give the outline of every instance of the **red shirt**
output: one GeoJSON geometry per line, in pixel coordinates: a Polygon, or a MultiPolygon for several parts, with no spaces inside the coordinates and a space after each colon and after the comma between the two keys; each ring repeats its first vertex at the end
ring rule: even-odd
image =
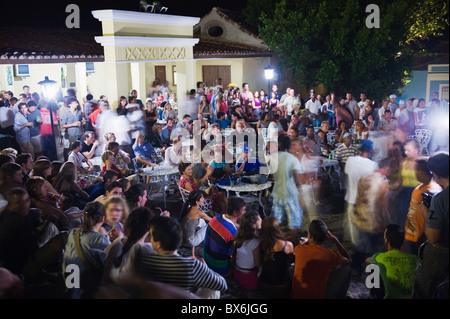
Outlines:
{"type": "Polygon", "coordinates": [[[291,294],[291,299],[326,299],[326,288],[329,276],[333,267],[343,263],[343,257],[340,253],[316,244],[311,243],[304,245],[297,245],[295,248],[295,262],[294,275],[291,294]]]}
{"type": "MultiPolygon", "coordinates": [[[[42,108],[40,111],[41,115],[42,123],[40,126],[40,134],[43,135],[51,135],[53,134],[51,124],[50,115],[50,111],[47,109],[42,108]]],[[[53,122],[55,126],[58,122],[55,112],[52,112],[53,116],[53,122]]]]}
{"type": "Polygon", "coordinates": [[[91,123],[95,124],[96,123],[96,119],[98,115],[101,111],[101,108],[98,108],[98,109],[94,111],[89,115],[89,119],[91,123]]]}

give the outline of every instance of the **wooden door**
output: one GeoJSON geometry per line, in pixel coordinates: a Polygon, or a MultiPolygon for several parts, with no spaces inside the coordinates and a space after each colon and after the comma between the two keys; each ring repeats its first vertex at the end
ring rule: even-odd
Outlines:
{"type": "Polygon", "coordinates": [[[225,66],[227,65],[223,66],[203,66],[202,69],[202,74],[203,82],[208,86],[212,86],[216,85],[216,81],[218,77],[222,78],[222,83],[224,87],[225,88],[231,81],[231,66],[225,66]]]}
{"type": "Polygon", "coordinates": [[[155,66],[155,78],[159,78],[162,84],[163,83],[166,81],[166,70],[165,66],[155,66]]]}

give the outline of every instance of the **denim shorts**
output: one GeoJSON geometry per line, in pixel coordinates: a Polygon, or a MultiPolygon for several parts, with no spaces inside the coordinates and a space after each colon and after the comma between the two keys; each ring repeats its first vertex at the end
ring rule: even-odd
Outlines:
{"type": "Polygon", "coordinates": [[[289,201],[277,199],[274,198],[272,207],[271,216],[275,217],[281,224],[284,216],[287,218],[288,226],[291,229],[300,229],[302,224],[303,212],[300,206],[298,199],[294,200],[289,200],[289,201]]]}

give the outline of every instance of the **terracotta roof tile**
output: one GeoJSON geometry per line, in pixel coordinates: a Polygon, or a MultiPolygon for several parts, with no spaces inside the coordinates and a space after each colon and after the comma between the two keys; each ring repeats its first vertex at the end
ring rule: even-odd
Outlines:
{"type": "Polygon", "coordinates": [[[103,51],[103,47],[99,44],[95,42],[94,37],[99,34],[92,32],[81,31],[66,29],[61,30],[53,29],[45,29],[10,27],[2,27],[0,29],[0,64],[10,63],[16,60],[20,60],[27,63],[38,63],[45,59],[48,62],[75,62],[104,61],[103,51]]]}
{"type": "Polygon", "coordinates": [[[200,39],[199,43],[194,46],[194,58],[225,58],[248,57],[261,57],[272,56],[272,52],[268,50],[263,49],[250,46],[240,45],[233,43],[226,43],[217,41],[200,39]]]}

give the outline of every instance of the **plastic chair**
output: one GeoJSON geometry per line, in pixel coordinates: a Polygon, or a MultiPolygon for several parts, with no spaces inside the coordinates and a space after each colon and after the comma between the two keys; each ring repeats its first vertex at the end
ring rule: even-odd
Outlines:
{"type": "Polygon", "coordinates": [[[328,144],[333,145],[335,144],[335,139],[336,137],[334,131],[332,132],[328,132],[326,138],[327,136],[327,140],[328,144]]]}
{"type": "Polygon", "coordinates": [[[415,132],[416,139],[418,142],[420,147],[420,151],[421,155],[425,155],[428,156],[429,154],[428,149],[428,145],[431,139],[432,133],[432,131],[425,129],[416,129],[415,132]]]}
{"type": "MultiPolygon", "coordinates": [[[[212,205],[213,203],[211,199],[204,199],[204,201],[203,205],[199,206],[199,210],[206,213],[207,213],[214,210],[213,209],[212,205]]],[[[177,181],[177,185],[181,195],[183,202],[185,202],[187,201],[189,197],[190,191],[187,190],[181,187],[180,188],[179,181],[177,181]]]]}

